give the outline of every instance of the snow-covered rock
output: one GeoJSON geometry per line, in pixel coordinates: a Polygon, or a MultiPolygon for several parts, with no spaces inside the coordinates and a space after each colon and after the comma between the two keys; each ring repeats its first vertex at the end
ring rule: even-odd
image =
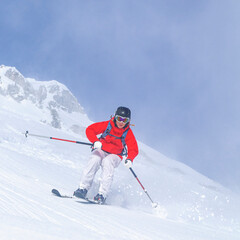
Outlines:
{"type": "Polygon", "coordinates": [[[40,120],[45,123],[49,124],[55,128],[61,129],[62,127],[68,128],[77,133],[79,132],[83,133],[86,123],[90,123],[90,122],[84,111],[83,107],[79,104],[77,100],[72,94],[66,86],[54,80],[50,81],[38,81],[34,79],[30,78],[26,78],[14,67],[9,67],[2,65],[0,67],[0,94],[4,96],[12,98],[15,101],[19,103],[24,103],[28,102],[33,104],[38,108],[44,110],[40,120]],[[76,122],[70,126],[66,120],[63,124],[63,118],[70,114],[72,114],[72,118],[76,117],[76,122]],[[84,120],[84,123],[81,123],[80,119],[84,120]]]}

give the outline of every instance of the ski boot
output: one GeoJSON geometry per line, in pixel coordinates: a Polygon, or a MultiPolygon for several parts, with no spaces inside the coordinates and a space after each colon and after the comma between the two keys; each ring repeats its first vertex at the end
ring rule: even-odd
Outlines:
{"type": "Polygon", "coordinates": [[[86,190],[88,189],[81,189],[79,188],[75,191],[74,191],[73,195],[77,197],[78,198],[80,198],[85,199],[88,191],[86,190]]]}
{"type": "Polygon", "coordinates": [[[107,199],[103,197],[103,195],[98,193],[94,198],[94,202],[95,201],[99,204],[104,204],[106,200],[107,199]]]}

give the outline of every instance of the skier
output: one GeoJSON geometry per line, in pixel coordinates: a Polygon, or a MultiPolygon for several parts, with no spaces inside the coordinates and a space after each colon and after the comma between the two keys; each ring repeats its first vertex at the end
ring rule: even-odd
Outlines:
{"type": "Polygon", "coordinates": [[[101,166],[102,172],[102,177],[100,183],[98,194],[94,197],[94,201],[96,201],[100,204],[104,204],[105,201],[113,180],[114,168],[118,167],[125,154],[125,159],[124,164],[127,168],[132,167],[132,163],[134,159],[138,154],[138,147],[137,142],[133,133],[130,127],[131,112],[129,108],[120,106],[116,109],[115,116],[108,121],[106,121],[95,123],[87,127],[86,132],[89,141],[93,143],[93,150],[91,154],[88,162],[81,176],[79,188],[75,191],[73,195],[79,198],[86,198],[87,193],[91,186],[96,173],[101,166]],[[99,138],[96,136],[102,134],[99,138]]]}

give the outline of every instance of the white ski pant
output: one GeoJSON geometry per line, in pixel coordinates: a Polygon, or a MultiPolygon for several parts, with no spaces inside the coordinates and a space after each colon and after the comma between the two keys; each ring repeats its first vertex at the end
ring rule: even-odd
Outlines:
{"type": "Polygon", "coordinates": [[[120,165],[121,159],[118,155],[114,154],[110,154],[105,152],[100,149],[95,149],[92,153],[86,166],[83,171],[80,182],[80,188],[86,189],[89,190],[91,186],[96,173],[99,170],[100,166],[102,170],[101,181],[100,180],[99,194],[103,194],[104,197],[106,197],[110,189],[113,180],[114,170],[114,169],[120,165]]]}

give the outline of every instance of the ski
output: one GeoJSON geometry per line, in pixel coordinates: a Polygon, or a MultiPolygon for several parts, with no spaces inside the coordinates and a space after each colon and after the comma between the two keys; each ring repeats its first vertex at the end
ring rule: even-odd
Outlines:
{"type": "Polygon", "coordinates": [[[62,195],[57,189],[52,189],[53,196],[54,195],[58,197],[65,198],[73,198],[73,196],[66,195],[62,195]]]}
{"type": "Polygon", "coordinates": [[[75,201],[82,204],[95,204],[102,205],[104,204],[100,204],[92,199],[84,198],[86,199],[82,199],[87,201],[80,201],[82,200],[79,201],[75,201]]]}
{"type": "Polygon", "coordinates": [[[53,195],[61,198],[69,198],[76,199],[76,202],[84,204],[91,204],[106,205],[104,202],[104,204],[100,204],[96,201],[94,199],[84,198],[77,198],[73,196],[68,195],[64,195],[59,192],[60,191],[56,189],[52,189],[52,191],[51,191],[53,195]]]}
{"type": "Polygon", "coordinates": [[[81,200],[85,200],[87,201],[83,201],[79,200],[81,201],[76,201],[76,202],[84,204],[90,204],[105,205],[110,205],[105,202],[104,203],[100,203],[94,200],[94,199],[85,198],[81,200]]]}

